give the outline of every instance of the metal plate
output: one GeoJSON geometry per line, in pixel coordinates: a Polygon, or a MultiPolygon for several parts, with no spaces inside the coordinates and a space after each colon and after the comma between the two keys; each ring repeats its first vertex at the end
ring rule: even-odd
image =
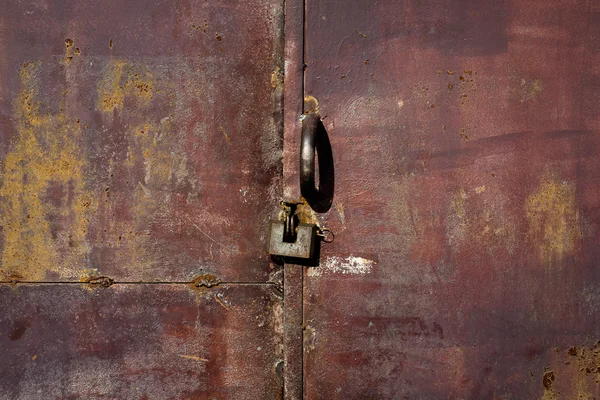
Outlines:
{"type": "Polygon", "coordinates": [[[307,4],[306,94],[316,97],[333,145],[336,171],[334,206],[321,222],[336,233],[335,243],[323,247],[321,266],[310,269],[305,277],[305,398],[352,399],[377,398],[437,399],[588,398],[599,397],[597,381],[600,279],[597,266],[600,255],[600,152],[600,116],[596,102],[600,81],[600,9],[591,2],[550,1],[385,1],[371,2],[310,0],[307,4]]]}
{"type": "Polygon", "coordinates": [[[101,274],[122,281],[184,281],[208,271],[225,281],[266,281],[271,270],[265,252],[268,222],[281,195],[280,178],[281,171],[282,1],[268,0],[254,2],[156,1],[119,2],[114,0],[5,2],[0,17],[0,253],[0,280],[43,281],[76,281],[101,274]]]}
{"type": "Polygon", "coordinates": [[[0,397],[13,399],[120,398],[151,399],[281,398],[283,382],[283,314],[280,295],[273,284],[262,284],[278,273],[265,253],[268,222],[281,195],[281,127],[283,2],[272,0],[222,2],[145,0],[130,2],[111,0],[22,1],[3,1],[0,26],[0,282],[31,282],[14,286],[0,285],[0,348],[3,355],[0,367],[0,397]]]}
{"type": "Polygon", "coordinates": [[[106,288],[93,289],[77,284],[0,286],[0,302],[3,306],[0,315],[0,346],[3,361],[0,366],[0,397],[4,399],[89,399],[112,398],[143,399],[276,399],[281,398],[282,336],[282,303],[280,295],[271,285],[228,285],[210,289],[189,287],[185,285],[133,285],[119,284],[106,288]]]}

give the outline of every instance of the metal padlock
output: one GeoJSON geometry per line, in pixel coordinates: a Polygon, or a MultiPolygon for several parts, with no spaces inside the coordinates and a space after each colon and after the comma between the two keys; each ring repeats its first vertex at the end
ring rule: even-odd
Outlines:
{"type": "Polygon", "coordinates": [[[300,223],[295,229],[295,234],[292,242],[287,237],[286,227],[287,221],[271,221],[271,224],[268,253],[274,255],[298,258],[309,259],[313,257],[317,238],[317,226],[313,224],[306,224],[300,223]]]}
{"type": "Polygon", "coordinates": [[[280,256],[306,259],[310,259],[314,256],[319,228],[314,224],[299,223],[296,213],[297,207],[299,203],[291,203],[281,202],[282,210],[279,221],[271,221],[270,237],[268,247],[269,254],[280,256]]]}

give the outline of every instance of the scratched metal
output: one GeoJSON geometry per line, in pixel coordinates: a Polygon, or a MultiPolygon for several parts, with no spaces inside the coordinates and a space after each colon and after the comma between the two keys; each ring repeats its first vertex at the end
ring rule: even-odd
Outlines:
{"type": "Polygon", "coordinates": [[[209,289],[191,289],[183,285],[116,284],[108,288],[86,288],[78,284],[20,285],[14,288],[5,285],[0,288],[0,349],[2,356],[0,367],[0,399],[44,399],[281,399],[282,334],[280,322],[283,304],[280,294],[270,285],[225,285],[209,289]]]}
{"type": "Polygon", "coordinates": [[[307,399],[554,399],[599,398],[600,333],[600,173],[600,107],[600,6],[594,2],[556,0],[390,1],[307,1],[306,94],[316,97],[332,142],[336,169],[334,205],[321,222],[336,233],[335,243],[323,246],[321,265],[308,271],[305,278],[305,394],[307,399]]]}
{"type": "Polygon", "coordinates": [[[278,0],[219,2],[191,1],[18,1],[3,1],[0,21],[0,280],[43,281],[76,281],[91,276],[108,276],[119,281],[184,281],[207,271],[226,281],[266,281],[270,270],[266,252],[267,224],[279,199],[281,170],[282,2],[278,0]]]}

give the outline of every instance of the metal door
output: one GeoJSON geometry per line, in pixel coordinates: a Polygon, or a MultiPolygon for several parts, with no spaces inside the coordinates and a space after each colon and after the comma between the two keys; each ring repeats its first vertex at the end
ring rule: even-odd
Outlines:
{"type": "Polygon", "coordinates": [[[282,298],[279,267],[271,265],[265,252],[266,224],[281,194],[281,121],[283,22],[282,1],[222,2],[192,1],[20,1],[4,0],[0,17],[0,207],[1,232],[0,303],[0,399],[171,399],[280,398],[282,390],[282,298]]]}
{"type": "Polygon", "coordinates": [[[599,399],[599,278],[600,180],[598,92],[600,88],[600,8],[594,1],[490,0],[456,1],[306,1],[305,94],[316,98],[333,147],[336,174],[334,206],[320,220],[337,234],[334,243],[323,247],[320,267],[306,269],[304,280],[304,382],[306,399],[599,399]]]}

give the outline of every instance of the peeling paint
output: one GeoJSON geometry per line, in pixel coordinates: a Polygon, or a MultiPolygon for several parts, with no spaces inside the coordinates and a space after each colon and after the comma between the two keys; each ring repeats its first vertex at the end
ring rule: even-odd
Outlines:
{"type": "Polygon", "coordinates": [[[329,274],[356,275],[363,275],[370,274],[376,262],[365,258],[352,256],[344,258],[334,256],[325,258],[319,267],[312,268],[308,269],[308,276],[319,276],[329,274]]]}

